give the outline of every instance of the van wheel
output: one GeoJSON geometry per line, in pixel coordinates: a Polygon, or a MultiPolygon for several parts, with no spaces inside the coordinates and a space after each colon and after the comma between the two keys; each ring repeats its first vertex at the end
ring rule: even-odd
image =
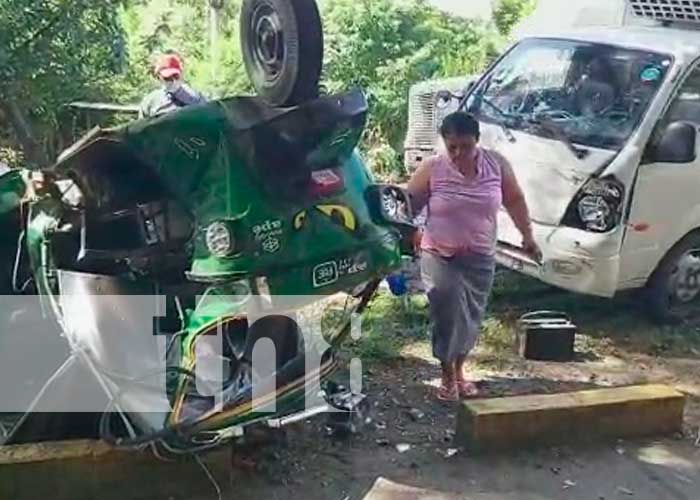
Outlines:
{"type": "Polygon", "coordinates": [[[242,55],[247,73],[258,94],[270,104],[274,106],[291,106],[318,97],[323,55],[323,36],[320,15],[315,0],[243,0],[240,21],[240,34],[242,55]]]}
{"type": "Polygon", "coordinates": [[[700,233],[693,233],[681,240],[664,258],[659,266],[650,279],[648,285],[648,300],[653,318],[662,323],[678,323],[694,319],[700,318],[700,233]]]}

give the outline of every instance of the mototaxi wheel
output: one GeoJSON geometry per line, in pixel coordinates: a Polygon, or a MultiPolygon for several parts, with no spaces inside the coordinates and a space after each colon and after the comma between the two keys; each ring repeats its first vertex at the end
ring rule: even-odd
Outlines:
{"type": "Polygon", "coordinates": [[[244,0],[241,8],[240,25],[241,46],[244,64],[248,75],[258,94],[272,106],[293,106],[318,97],[323,55],[323,36],[320,15],[315,0],[244,0]]]}

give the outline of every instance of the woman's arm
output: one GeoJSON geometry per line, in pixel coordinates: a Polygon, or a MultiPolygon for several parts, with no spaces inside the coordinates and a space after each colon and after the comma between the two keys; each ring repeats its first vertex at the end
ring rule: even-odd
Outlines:
{"type": "MultiPolygon", "coordinates": [[[[422,213],[429,199],[430,193],[430,176],[431,160],[426,160],[419,166],[412,176],[408,184],[407,188],[411,201],[412,209],[414,213],[414,219],[420,219],[419,215],[422,213]]],[[[415,251],[419,253],[422,239],[424,221],[418,223],[418,228],[412,238],[415,251]]]]}
{"type": "Polygon", "coordinates": [[[419,213],[427,203],[429,197],[430,181],[430,160],[426,160],[419,166],[412,176],[407,186],[413,208],[416,213],[419,213]]]}
{"type": "Polygon", "coordinates": [[[541,259],[541,253],[539,248],[534,240],[528,206],[523,192],[518,183],[514,173],[512,167],[506,158],[501,155],[496,153],[494,156],[498,159],[501,166],[502,176],[502,192],[503,204],[507,211],[523,238],[523,249],[539,262],[541,259]]]}

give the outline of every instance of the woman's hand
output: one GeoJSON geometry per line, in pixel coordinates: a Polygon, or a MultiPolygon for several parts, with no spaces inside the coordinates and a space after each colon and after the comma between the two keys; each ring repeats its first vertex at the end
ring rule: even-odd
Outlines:
{"type": "Polygon", "coordinates": [[[531,234],[527,235],[523,238],[522,246],[523,250],[534,260],[538,263],[541,263],[543,258],[542,253],[539,247],[535,241],[531,234]]]}
{"type": "Polygon", "coordinates": [[[413,233],[412,238],[412,242],[415,254],[417,255],[420,253],[422,240],[423,236],[423,230],[419,228],[413,233]]]}

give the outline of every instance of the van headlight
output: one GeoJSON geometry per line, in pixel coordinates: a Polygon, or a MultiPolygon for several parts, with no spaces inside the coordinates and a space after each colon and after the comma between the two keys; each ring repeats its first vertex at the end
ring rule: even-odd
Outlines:
{"type": "Polygon", "coordinates": [[[604,179],[592,179],[584,185],[567,215],[567,223],[572,226],[577,227],[593,232],[604,233],[612,230],[619,224],[622,214],[622,204],[624,197],[624,188],[615,178],[606,178],[604,179]]]}
{"type": "Polygon", "coordinates": [[[611,217],[613,209],[609,203],[601,196],[587,195],[580,200],[578,206],[579,217],[588,229],[596,231],[606,231],[611,228],[611,217]]]}
{"type": "Polygon", "coordinates": [[[206,228],[205,242],[208,250],[213,256],[221,258],[229,256],[235,251],[235,240],[231,229],[227,223],[222,221],[215,221],[206,228]]]}

